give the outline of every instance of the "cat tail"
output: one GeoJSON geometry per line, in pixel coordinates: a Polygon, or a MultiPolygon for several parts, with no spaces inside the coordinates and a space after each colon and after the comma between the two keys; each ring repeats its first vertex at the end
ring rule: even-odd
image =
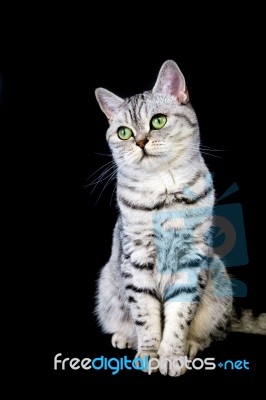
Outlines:
{"type": "Polygon", "coordinates": [[[266,313],[262,313],[256,317],[253,315],[252,310],[248,309],[243,309],[242,308],[241,313],[239,317],[236,312],[234,312],[231,321],[231,331],[234,332],[238,332],[254,334],[266,335],[266,313]]]}

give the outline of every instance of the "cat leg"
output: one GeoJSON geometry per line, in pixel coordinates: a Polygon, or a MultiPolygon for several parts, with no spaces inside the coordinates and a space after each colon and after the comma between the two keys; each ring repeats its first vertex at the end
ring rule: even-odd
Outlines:
{"type": "Polygon", "coordinates": [[[182,302],[177,300],[172,301],[167,301],[164,306],[165,322],[165,326],[163,335],[163,339],[160,345],[158,353],[160,357],[160,371],[163,375],[178,376],[184,372],[182,368],[184,364],[185,358],[187,351],[187,339],[189,328],[189,326],[197,308],[197,301],[182,302]]]}
{"type": "Polygon", "coordinates": [[[208,279],[201,297],[201,301],[190,327],[187,345],[187,353],[190,360],[196,357],[198,351],[202,351],[210,345],[213,340],[221,340],[226,337],[230,324],[232,313],[232,288],[230,279],[222,262],[222,261],[217,258],[211,264],[208,273],[208,279]]]}
{"type": "Polygon", "coordinates": [[[196,357],[198,351],[202,351],[211,345],[212,340],[221,340],[225,338],[229,327],[232,311],[231,300],[223,301],[217,301],[216,298],[204,296],[203,300],[200,304],[194,319],[192,321],[188,336],[187,345],[187,354],[189,359],[192,360],[196,357]]]}
{"type": "Polygon", "coordinates": [[[192,271],[184,271],[177,274],[172,274],[170,277],[162,276],[161,281],[164,287],[163,291],[164,295],[164,327],[163,336],[158,353],[160,357],[160,372],[164,375],[176,376],[180,375],[183,363],[184,363],[187,349],[187,339],[189,328],[197,309],[199,296],[197,284],[198,279],[199,267],[195,267],[192,271]]]}
{"type": "Polygon", "coordinates": [[[198,351],[208,347],[213,338],[220,339],[225,336],[228,323],[229,323],[232,311],[232,291],[231,282],[228,276],[224,265],[218,257],[214,256],[213,260],[208,264],[208,269],[200,267],[194,268],[188,268],[186,272],[186,285],[182,284],[182,273],[177,275],[175,279],[175,283],[165,290],[165,303],[164,307],[165,321],[165,327],[163,335],[163,339],[158,353],[162,359],[160,363],[160,372],[172,376],[177,376],[185,372],[185,368],[178,368],[178,357],[182,363],[182,357],[187,356],[193,359],[196,355],[198,351]],[[164,363],[164,359],[169,360],[164,363]]]}
{"type": "Polygon", "coordinates": [[[125,292],[122,283],[116,275],[115,271],[110,261],[102,270],[98,285],[96,313],[100,326],[105,333],[113,334],[111,341],[113,346],[121,349],[126,348],[137,348],[137,338],[135,326],[131,316],[131,313],[125,296],[125,292]]]}
{"type": "Polygon", "coordinates": [[[161,339],[161,304],[154,277],[153,270],[153,266],[151,262],[145,259],[143,251],[142,253],[142,257],[138,259],[132,253],[131,259],[125,258],[121,268],[125,278],[124,283],[128,301],[138,340],[138,345],[136,357],[142,359],[145,357],[158,359],[157,353],[161,339]]]}
{"type": "Polygon", "coordinates": [[[131,314],[130,308],[128,304],[126,294],[122,280],[121,263],[121,247],[119,237],[121,226],[121,222],[118,218],[114,231],[113,238],[112,253],[109,261],[102,270],[98,283],[98,288],[96,298],[96,306],[95,313],[102,330],[106,333],[113,334],[112,339],[112,345],[121,349],[124,348],[130,348],[137,349],[137,340],[136,329],[131,314]]]}

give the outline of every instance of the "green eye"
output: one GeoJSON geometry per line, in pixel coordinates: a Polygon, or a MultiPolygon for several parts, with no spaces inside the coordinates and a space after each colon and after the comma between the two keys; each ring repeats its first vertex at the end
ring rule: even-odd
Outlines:
{"type": "Polygon", "coordinates": [[[121,140],[128,140],[132,135],[133,137],[133,133],[131,129],[126,127],[120,127],[117,132],[118,136],[121,140]]]}
{"type": "Polygon", "coordinates": [[[167,121],[167,117],[165,115],[161,114],[156,114],[151,120],[151,126],[155,129],[160,129],[165,125],[167,121]]]}

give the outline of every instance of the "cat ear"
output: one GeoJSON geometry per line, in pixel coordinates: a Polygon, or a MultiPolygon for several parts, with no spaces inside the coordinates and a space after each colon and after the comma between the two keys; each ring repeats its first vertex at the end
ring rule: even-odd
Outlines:
{"type": "Polygon", "coordinates": [[[160,70],[158,75],[157,80],[153,89],[153,92],[167,93],[175,96],[180,104],[186,104],[189,100],[189,96],[186,87],[185,79],[177,64],[171,60],[167,60],[162,66],[160,70]]]}
{"type": "Polygon", "coordinates": [[[114,116],[117,112],[119,107],[123,104],[124,100],[106,89],[102,88],[97,88],[95,91],[95,95],[101,109],[105,114],[109,120],[112,120],[114,116]]]}

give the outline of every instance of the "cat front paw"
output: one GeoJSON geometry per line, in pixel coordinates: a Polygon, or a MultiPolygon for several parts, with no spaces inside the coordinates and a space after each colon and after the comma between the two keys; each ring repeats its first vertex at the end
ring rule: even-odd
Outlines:
{"type": "Polygon", "coordinates": [[[172,377],[177,377],[182,375],[188,370],[186,369],[184,359],[185,361],[185,356],[183,355],[163,355],[165,356],[160,356],[159,361],[159,369],[161,374],[164,375],[168,375],[172,377]]]}
{"type": "Polygon", "coordinates": [[[118,332],[116,334],[115,332],[112,336],[111,342],[113,347],[121,349],[132,348],[136,347],[135,346],[135,342],[133,338],[129,338],[118,332]]]}
{"type": "Polygon", "coordinates": [[[203,349],[201,344],[193,340],[188,340],[187,345],[187,353],[189,360],[193,360],[196,356],[198,352],[199,351],[203,349]]]}
{"type": "Polygon", "coordinates": [[[138,368],[147,373],[150,374],[154,372],[157,372],[159,368],[159,362],[157,353],[154,351],[141,351],[136,354],[135,358],[135,362],[138,368]]]}
{"type": "Polygon", "coordinates": [[[163,342],[161,344],[158,352],[159,356],[159,369],[161,374],[164,375],[168,375],[172,377],[175,377],[183,375],[186,371],[187,370],[185,360],[186,362],[186,358],[185,356],[182,352],[174,354],[173,353],[169,347],[163,342]]]}

